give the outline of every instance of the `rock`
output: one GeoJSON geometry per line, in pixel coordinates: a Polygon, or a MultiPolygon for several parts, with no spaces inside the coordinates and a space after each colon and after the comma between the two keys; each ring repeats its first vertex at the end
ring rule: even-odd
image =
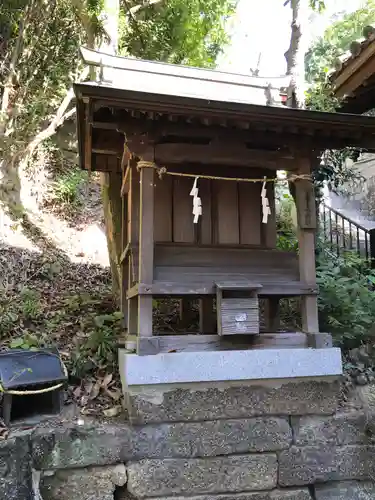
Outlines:
{"type": "Polygon", "coordinates": [[[356,479],[367,480],[371,478],[375,469],[374,464],[372,447],[352,445],[338,447],[329,445],[325,446],[308,446],[300,448],[294,446],[289,450],[280,453],[279,458],[279,482],[280,486],[296,486],[312,484],[319,482],[335,481],[356,479]]]}
{"type": "Polygon", "coordinates": [[[285,450],[290,446],[292,438],[292,430],[286,418],[268,417],[258,418],[179,423],[159,424],[155,426],[131,427],[125,424],[116,426],[110,425],[67,426],[54,429],[41,428],[34,432],[32,440],[33,466],[38,470],[84,467],[98,465],[107,465],[146,458],[188,458],[267,451],[285,450]]]}
{"type": "Polygon", "coordinates": [[[192,388],[148,387],[146,391],[132,389],[132,392],[127,395],[130,420],[136,423],[149,423],[154,422],[229,419],[234,418],[246,418],[259,415],[293,415],[316,414],[333,414],[338,406],[338,398],[340,391],[339,382],[324,382],[310,381],[271,386],[267,385],[239,384],[221,383],[214,386],[202,384],[192,384],[192,388]]]}
{"type": "Polygon", "coordinates": [[[132,462],[127,465],[128,477],[128,490],[130,494],[139,497],[153,497],[173,495],[191,496],[204,493],[218,493],[267,490],[276,487],[277,479],[277,457],[273,454],[256,455],[241,455],[226,457],[199,459],[146,459],[139,462],[132,462]]]}
{"type": "Polygon", "coordinates": [[[30,443],[30,433],[19,431],[11,434],[9,438],[5,440],[0,440],[0,499],[13,500],[32,500],[31,466],[30,443]]]}
{"type": "Polygon", "coordinates": [[[126,482],[126,470],[124,464],[107,467],[95,467],[79,469],[68,469],[56,471],[53,475],[46,475],[42,476],[39,488],[42,500],[113,500],[116,486],[123,486],[126,482]]]}
{"type": "Polygon", "coordinates": [[[206,422],[195,422],[162,424],[137,428],[133,441],[133,460],[141,458],[156,458],[203,457],[265,451],[274,451],[288,448],[292,438],[292,432],[287,419],[272,417],[264,418],[260,418],[210,421],[206,422]]]}
{"type": "Polygon", "coordinates": [[[375,497],[375,484],[372,482],[342,482],[330,485],[317,485],[315,488],[315,494],[316,500],[373,500],[375,497]]]}
{"type": "Polygon", "coordinates": [[[355,381],[357,385],[363,386],[368,384],[368,380],[366,375],[362,373],[356,376],[355,381]]]}
{"type": "Polygon", "coordinates": [[[312,445],[316,445],[320,443],[332,443],[337,445],[352,444],[364,444],[368,443],[368,437],[366,433],[367,418],[364,412],[351,412],[349,413],[343,413],[332,416],[309,416],[298,418],[296,417],[292,418],[292,424],[294,431],[295,444],[299,446],[312,445]]]}
{"type": "Polygon", "coordinates": [[[349,350],[348,355],[349,358],[352,362],[358,364],[356,365],[362,364],[367,365],[371,364],[371,362],[370,347],[367,345],[363,345],[363,346],[349,350]]]}
{"type": "Polygon", "coordinates": [[[80,426],[69,424],[70,425],[51,428],[42,427],[35,430],[32,437],[32,445],[33,467],[38,470],[84,467],[95,465],[111,465],[122,462],[132,456],[132,432],[129,426],[93,425],[80,426]]]}
{"type": "MultiPolygon", "coordinates": [[[[307,489],[287,489],[283,490],[276,490],[259,492],[255,492],[223,494],[218,495],[212,494],[190,497],[189,500],[312,500],[312,497],[307,489]]],[[[135,500],[128,492],[124,490],[123,494],[117,497],[117,500],[135,500]]],[[[173,497],[174,500],[186,500],[186,497],[173,497]]],[[[153,500],[165,500],[165,496],[161,498],[156,498],[153,500]]]]}

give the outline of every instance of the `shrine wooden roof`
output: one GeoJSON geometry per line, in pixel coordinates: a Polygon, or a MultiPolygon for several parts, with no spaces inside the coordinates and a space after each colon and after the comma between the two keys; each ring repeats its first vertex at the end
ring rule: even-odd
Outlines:
{"type": "Polygon", "coordinates": [[[335,63],[335,70],[330,76],[330,80],[333,84],[335,96],[342,99],[341,111],[352,113],[362,113],[375,107],[375,100],[374,98],[375,86],[374,66],[375,62],[375,28],[372,26],[365,26],[363,30],[363,39],[352,41],[348,51],[341,56],[335,63]]]}
{"type": "MultiPolygon", "coordinates": [[[[230,139],[244,142],[252,149],[280,151],[286,148],[319,151],[327,148],[358,147],[375,152],[375,119],[370,117],[336,113],[328,113],[291,109],[281,105],[265,106],[265,91],[269,84],[264,80],[244,75],[234,75],[212,70],[206,70],[112,56],[91,51],[86,56],[86,61],[99,66],[102,79],[98,82],[88,82],[76,84],[78,134],[81,165],[87,168],[94,155],[121,156],[123,149],[124,135],[139,134],[151,136],[154,143],[167,141],[166,137],[194,136],[223,141],[230,139]]],[[[277,90],[280,80],[271,84],[273,91],[277,90]]]]}

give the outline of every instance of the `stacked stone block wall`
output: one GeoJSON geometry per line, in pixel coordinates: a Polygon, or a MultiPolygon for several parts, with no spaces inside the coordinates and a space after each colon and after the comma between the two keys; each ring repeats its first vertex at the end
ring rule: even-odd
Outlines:
{"type": "Polygon", "coordinates": [[[335,383],[312,382],[288,384],[277,388],[240,386],[209,389],[194,388],[187,393],[179,389],[143,394],[132,395],[134,412],[131,418],[139,424],[87,424],[61,423],[25,431],[13,431],[8,439],[0,442],[0,500],[95,500],[164,499],[171,497],[183,500],[362,500],[375,499],[375,445],[372,441],[373,424],[370,416],[360,412],[336,413],[338,388],[335,383]]]}

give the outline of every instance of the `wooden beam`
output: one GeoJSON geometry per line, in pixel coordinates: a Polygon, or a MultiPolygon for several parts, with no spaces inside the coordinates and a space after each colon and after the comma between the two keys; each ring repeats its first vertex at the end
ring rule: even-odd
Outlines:
{"type": "MultiPolygon", "coordinates": [[[[212,283],[189,283],[159,282],[157,281],[152,284],[139,283],[128,289],[127,295],[128,299],[140,295],[151,295],[158,296],[173,295],[177,296],[193,295],[197,297],[208,295],[216,295],[216,286],[212,283]]],[[[316,296],[318,292],[317,285],[298,282],[281,282],[277,283],[263,283],[263,289],[258,293],[259,297],[276,296],[280,298],[285,297],[312,296],[316,296]]]]}
{"type": "MultiPolygon", "coordinates": [[[[138,283],[153,283],[154,253],[154,174],[155,172],[153,168],[141,168],[140,173],[140,219],[139,242],[139,272],[138,283]]],[[[152,311],[153,313],[153,300],[152,296],[140,296],[138,298],[138,336],[152,336],[153,332],[152,311]]],[[[145,161],[152,161],[155,159],[151,156],[141,158],[145,161]]]]}
{"type": "MultiPolygon", "coordinates": [[[[304,228],[306,215],[303,218],[300,210],[297,215],[299,216],[298,225],[299,259],[300,279],[305,282],[316,284],[315,251],[315,230],[311,228],[304,228]]],[[[302,296],[301,301],[302,328],[305,333],[319,333],[317,296],[302,296]]],[[[296,191],[297,205],[304,205],[305,189],[305,185],[303,181],[295,181],[296,191]]],[[[310,174],[310,161],[303,158],[300,161],[299,174],[310,174]]],[[[309,208],[315,212],[315,200],[309,203],[309,208]]]]}
{"type": "Polygon", "coordinates": [[[222,165],[257,166],[270,167],[287,170],[293,170],[294,166],[294,161],[291,157],[285,158],[280,154],[273,152],[253,150],[246,148],[245,144],[240,142],[228,144],[224,142],[220,145],[216,144],[203,145],[191,144],[177,144],[173,143],[169,144],[159,144],[155,146],[155,156],[156,162],[179,163],[196,163],[222,165]]]}
{"type": "Polygon", "coordinates": [[[130,172],[130,168],[129,161],[124,175],[123,178],[121,189],[121,196],[123,197],[128,193],[129,189],[129,182],[130,172]]]}
{"type": "Polygon", "coordinates": [[[198,335],[191,334],[169,335],[164,335],[149,337],[141,337],[137,339],[135,336],[128,337],[125,344],[125,348],[132,349],[138,348],[138,353],[142,355],[151,355],[166,352],[187,352],[210,351],[240,350],[270,348],[280,349],[281,348],[303,348],[308,346],[306,334],[298,332],[292,332],[290,333],[266,333],[258,335],[232,335],[229,339],[218,335],[198,335]]]}
{"type": "Polygon", "coordinates": [[[85,153],[84,160],[84,168],[90,172],[92,168],[92,124],[91,126],[92,118],[92,103],[90,99],[85,107],[85,144],[84,149],[85,153]]]}

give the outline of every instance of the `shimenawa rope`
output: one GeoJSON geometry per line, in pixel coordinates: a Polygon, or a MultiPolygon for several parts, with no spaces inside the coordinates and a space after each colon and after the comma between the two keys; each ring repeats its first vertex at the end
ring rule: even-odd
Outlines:
{"type": "MultiPolygon", "coordinates": [[[[217,180],[244,182],[254,183],[259,182],[277,182],[280,180],[276,178],[237,178],[217,176],[200,174],[186,173],[182,173],[170,171],[165,167],[159,167],[153,162],[141,160],[137,164],[137,169],[138,171],[144,168],[151,168],[155,169],[160,179],[162,179],[163,175],[177,176],[184,177],[195,178],[199,177],[200,179],[217,180]]],[[[300,180],[306,180],[311,181],[311,175],[307,174],[289,174],[286,180],[292,182],[300,180]]]]}

